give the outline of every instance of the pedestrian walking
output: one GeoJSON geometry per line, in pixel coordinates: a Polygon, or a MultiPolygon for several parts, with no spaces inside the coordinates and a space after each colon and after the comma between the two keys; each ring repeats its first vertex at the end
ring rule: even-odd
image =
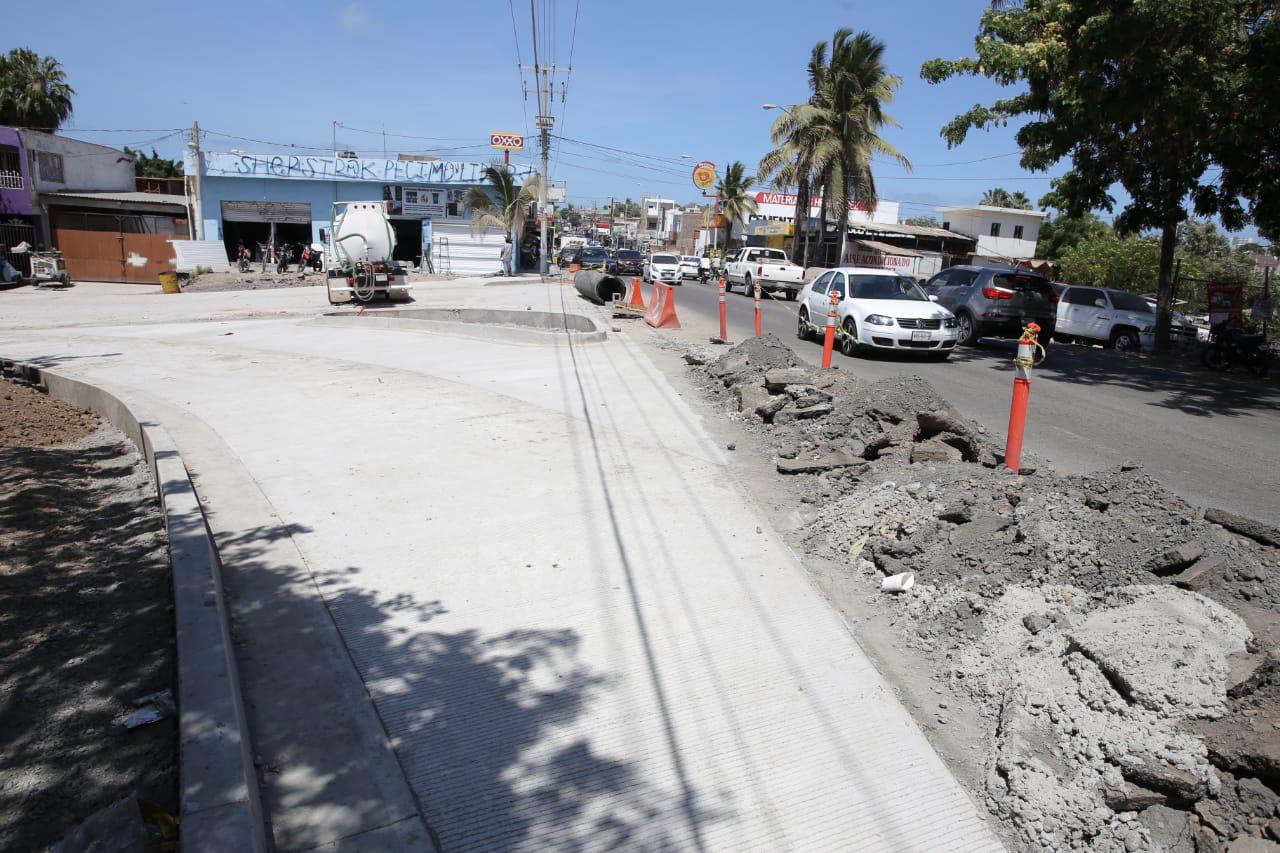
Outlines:
{"type": "Polygon", "coordinates": [[[507,236],[505,240],[501,255],[503,275],[509,277],[513,275],[512,263],[513,247],[511,237],[507,236]]]}

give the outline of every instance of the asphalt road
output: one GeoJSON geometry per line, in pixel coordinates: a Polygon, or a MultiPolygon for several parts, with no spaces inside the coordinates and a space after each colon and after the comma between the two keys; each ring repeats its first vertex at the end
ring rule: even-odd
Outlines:
{"type": "MultiPolygon", "coordinates": [[[[1280,389],[1275,380],[1259,382],[1244,374],[1222,376],[1196,370],[1175,370],[1099,348],[1053,345],[1047,359],[1034,373],[1025,449],[1048,459],[1062,472],[1085,472],[1134,460],[1192,503],[1217,506],[1280,523],[1280,389]]],[[[960,348],[947,363],[930,362],[910,355],[878,354],[851,359],[836,352],[833,363],[868,380],[912,372],[924,376],[964,415],[1003,435],[1007,426],[1012,384],[1013,342],[988,340],[975,348],[960,348]]],[[[703,337],[718,333],[717,287],[688,281],[676,291],[678,313],[683,326],[703,337]]],[[[764,300],[764,330],[775,332],[808,362],[820,363],[821,344],[796,339],[795,303],[764,300]]],[[[728,329],[731,341],[753,334],[753,302],[739,291],[727,295],[728,329]]]]}

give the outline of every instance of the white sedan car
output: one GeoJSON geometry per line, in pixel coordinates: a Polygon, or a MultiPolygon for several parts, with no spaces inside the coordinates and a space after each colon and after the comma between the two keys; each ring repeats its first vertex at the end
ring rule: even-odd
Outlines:
{"type": "Polygon", "coordinates": [[[697,278],[699,273],[701,263],[701,259],[696,256],[681,256],[679,266],[681,278],[697,278]]]}
{"type": "Polygon", "coordinates": [[[811,323],[822,329],[825,325],[832,292],[838,291],[841,295],[836,311],[838,329],[837,344],[845,355],[852,356],[863,350],[877,349],[920,352],[936,360],[946,360],[954,349],[958,334],[958,324],[954,315],[931,299],[915,280],[884,269],[853,267],[845,267],[826,271],[804,287],[800,295],[798,335],[803,339],[812,336],[811,323]]]}
{"type": "Polygon", "coordinates": [[[646,283],[657,281],[668,284],[682,284],[679,256],[665,253],[656,253],[649,256],[644,268],[643,278],[646,283]]]}

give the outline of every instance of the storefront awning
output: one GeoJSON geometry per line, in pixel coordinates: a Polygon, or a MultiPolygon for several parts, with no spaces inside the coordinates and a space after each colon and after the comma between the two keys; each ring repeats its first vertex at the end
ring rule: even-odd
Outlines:
{"type": "Polygon", "coordinates": [[[856,244],[869,250],[889,255],[908,257],[924,257],[921,253],[911,250],[872,240],[854,240],[856,244]]]}

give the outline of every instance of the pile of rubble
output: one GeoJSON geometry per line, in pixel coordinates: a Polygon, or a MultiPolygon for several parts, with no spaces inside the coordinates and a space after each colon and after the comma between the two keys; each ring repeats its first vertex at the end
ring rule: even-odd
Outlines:
{"type": "Polygon", "coordinates": [[[901,635],[951,688],[981,713],[984,779],[979,793],[1024,850],[1280,850],[1280,767],[1280,530],[1227,512],[1191,506],[1134,465],[1082,476],[1059,476],[1038,460],[1025,460],[1019,474],[1005,469],[1000,449],[981,426],[967,423],[920,377],[898,377],[867,383],[841,371],[821,371],[805,366],[775,337],[746,340],[714,360],[702,349],[685,354],[712,393],[774,449],[777,470],[797,485],[804,524],[799,533],[804,549],[848,568],[847,582],[878,591],[882,577],[910,572],[916,581],[908,595],[883,598],[901,635]]]}

